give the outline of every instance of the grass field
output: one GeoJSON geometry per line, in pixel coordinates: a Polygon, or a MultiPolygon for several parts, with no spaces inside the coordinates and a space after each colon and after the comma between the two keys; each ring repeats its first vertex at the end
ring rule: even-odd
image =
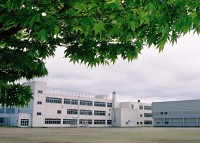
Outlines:
{"type": "Polygon", "coordinates": [[[200,128],[144,128],[88,128],[6,128],[0,127],[0,143],[200,143],[200,128]]]}

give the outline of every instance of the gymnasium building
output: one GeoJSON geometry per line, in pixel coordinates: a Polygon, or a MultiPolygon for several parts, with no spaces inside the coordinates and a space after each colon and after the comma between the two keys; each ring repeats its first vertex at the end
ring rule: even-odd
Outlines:
{"type": "Polygon", "coordinates": [[[200,127],[200,100],[185,100],[181,101],[177,101],[159,102],[154,102],[152,103],[153,111],[153,126],[156,127],[200,127]]]}

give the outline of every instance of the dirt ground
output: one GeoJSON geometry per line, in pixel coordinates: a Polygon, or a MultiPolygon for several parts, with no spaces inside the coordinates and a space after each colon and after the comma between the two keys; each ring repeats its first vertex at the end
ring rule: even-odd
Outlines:
{"type": "Polygon", "coordinates": [[[150,127],[132,128],[10,128],[0,127],[0,143],[200,143],[200,128],[154,128],[150,127]]]}

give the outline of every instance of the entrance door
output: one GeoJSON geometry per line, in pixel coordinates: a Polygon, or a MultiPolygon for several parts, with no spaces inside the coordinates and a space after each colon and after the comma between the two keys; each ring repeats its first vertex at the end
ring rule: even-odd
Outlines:
{"type": "Polygon", "coordinates": [[[29,119],[21,119],[20,126],[23,127],[28,127],[29,125],[29,119]]]}

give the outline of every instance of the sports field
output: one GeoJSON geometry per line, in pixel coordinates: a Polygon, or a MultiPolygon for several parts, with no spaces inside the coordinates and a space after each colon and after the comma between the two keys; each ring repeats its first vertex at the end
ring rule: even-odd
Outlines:
{"type": "Polygon", "coordinates": [[[152,127],[142,128],[10,128],[0,127],[0,143],[200,143],[200,128],[150,128],[152,127]]]}

